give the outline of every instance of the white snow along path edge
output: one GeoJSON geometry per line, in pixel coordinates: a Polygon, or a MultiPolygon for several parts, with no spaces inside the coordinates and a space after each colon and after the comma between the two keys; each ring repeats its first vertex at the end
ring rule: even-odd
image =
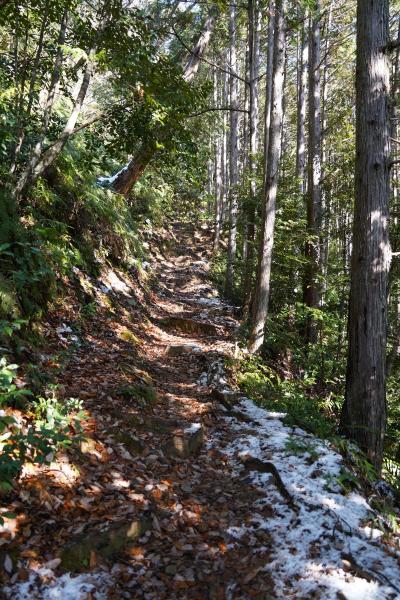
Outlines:
{"type": "Polygon", "coordinates": [[[243,476],[244,468],[241,458],[247,455],[274,464],[284,484],[299,509],[297,513],[290,508],[275,486],[271,474],[250,471],[249,476],[252,482],[265,492],[265,496],[254,504],[254,516],[250,524],[239,528],[232,527],[228,530],[233,540],[260,528],[272,535],[273,554],[270,561],[264,568],[270,572],[275,584],[276,598],[312,598],[358,600],[391,600],[400,599],[400,572],[399,559],[388,555],[380,541],[381,531],[367,527],[364,523],[374,514],[364,497],[357,493],[343,495],[335,481],[343,465],[343,458],[326,443],[300,429],[287,427],[282,422],[283,413],[272,413],[255,405],[251,400],[243,397],[237,407],[255,422],[250,425],[238,422],[235,418],[225,417],[236,434],[235,439],[223,447],[223,434],[216,433],[214,439],[209,442],[211,446],[218,447],[229,457],[231,464],[238,475],[243,476]],[[294,435],[301,442],[311,446],[319,458],[312,463],[309,452],[294,456],[285,446],[294,435]],[[272,506],[274,511],[273,518],[265,518],[256,511],[265,504],[272,506]],[[353,569],[345,570],[347,556],[361,576],[356,576],[353,569]]]}

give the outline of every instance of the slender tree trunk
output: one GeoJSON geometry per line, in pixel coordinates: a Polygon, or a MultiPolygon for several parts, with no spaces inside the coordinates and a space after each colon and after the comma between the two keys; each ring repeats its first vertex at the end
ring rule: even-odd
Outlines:
{"type": "MultiPolygon", "coordinates": [[[[214,239],[213,246],[215,252],[219,247],[221,228],[221,201],[220,203],[222,182],[221,173],[221,163],[222,141],[220,132],[217,131],[215,136],[214,157],[214,204],[215,208],[214,233],[214,239]]],[[[214,83],[214,105],[218,107],[218,103],[220,94],[220,77],[218,77],[217,69],[214,69],[213,77],[214,83]]]]}
{"type": "MultiPolygon", "coordinates": [[[[236,250],[238,199],[238,113],[236,109],[238,108],[238,79],[231,74],[229,79],[230,91],[230,106],[232,110],[230,112],[230,142],[229,147],[230,169],[229,194],[229,231],[226,274],[225,285],[225,293],[227,297],[232,297],[234,285],[234,264],[236,256],[236,250]]],[[[230,71],[237,72],[237,36],[236,32],[237,28],[236,9],[236,5],[231,5],[230,12],[229,32],[230,36],[230,71]]]]}
{"type": "MultiPolygon", "coordinates": [[[[306,262],[304,288],[304,303],[311,310],[319,308],[320,304],[320,251],[321,211],[321,123],[320,70],[321,55],[320,48],[320,0],[316,0],[310,26],[309,49],[310,60],[309,71],[309,135],[308,168],[307,219],[307,240],[305,248],[306,262]]],[[[316,343],[318,336],[318,322],[313,315],[309,314],[306,321],[305,336],[307,343],[316,343]]]]}
{"type": "Polygon", "coordinates": [[[45,12],[42,20],[33,67],[31,73],[28,95],[28,101],[26,110],[23,115],[17,143],[16,144],[12,164],[9,172],[12,174],[16,171],[19,156],[21,151],[25,136],[25,127],[31,113],[35,94],[35,86],[37,77],[37,73],[43,48],[43,44],[45,32],[48,20],[47,9],[47,5],[46,3],[45,12]]]}
{"type": "Polygon", "coordinates": [[[196,44],[192,51],[184,70],[183,78],[188,82],[192,81],[198,70],[203,56],[209,44],[213,33],[218,12],[217,6],[213,5],[210,9],[203,28],[196,44]]]}
{"type": "Polygon", "coordinates": [[[320,250],[320,269],[322,281],[321,286],[321,290],[320,305],[324,306],[328,280],[328,267],[329,249],[331,233],[330,228],[331,213],[330,200],[330,193],[323,184],[325,177],[326,167],[328,159],[328,152],[326,138],[328,108],[329,92],[329,80],[328,82],[332,24],[333,14],[333,3],[328,7],[328,13],[326,23],[324,58],[322,85],[322,96],[321,121],[322,125],[321,140],[321,184],[322,182],[321,197],[322,210],[321,221],[320,250]]]}
{"type": "Polygon", "coordinates": [[[17,202],[31,183],[31,179],[33,171],[40,161],[44,140],[49,126],[57,89],[58,84],[61,76],[61,72],[63,61],[63,47],[65,43],[68,20],[68,10],[65,9],[62,16],[57,44],[57,49],[52,76],[44,110],[41,131],[37,142],[34,149],[33,154],[28,164],[22,173],[15,187],[15,197],[17,202]]]}
{"type": "MultiPolygon", "coordinates": [[[[22,56],[23,56],[21,66],[18,70],[21,80],[18,86],[18,80],[16,77],[16,108],[15,117],[17,125],[16,128],[16,143],[15,143],[12,155],[13,156],[10,170],[10,174],[15,173],[18,158],[22,144],[23,138],[23,133],[24,119],[23,114],[24,110],[25,90],[25,85],[27,77],[28,59],[29,26],[27,22],[25,29],[24,42],[22,56]],[[17,91],[19,87],[19,94],[17,91]]],[[[16,64],[18,61],[18,44],[16,44],[16,64]]]]}
{"type": "Polygon", "coordinates": [[[259,350],[264,340],[264,331],[268,310],[270,291],[270,281],[276,210],[276,204],[281,146],[283,115],[284,75],[286,40],[286,25],[285,21],[286,7],[286,0],[277,0],[276,9],[274,43],[273,76],[271,106],[271,123],[269,137],[267,168],[263,198],[261,241],[259,251],[255,296],[252,311],[249,344],[249,351],[253,353],[259,350]]]}
{"type": "MultiPolygon", "coordinates": [[[[247,176],[249,153],[249,113],[250,109],[249,98],[249,86],[245,82],[244,89],[244,105],[245,111],[243,120],[242,147],[243,156],[242,157],[242,172],[243,184],[247,176]]],[[[244,281],[244,275],[248,257],[248,234],[247,211],[247,205],[245,200],[241,206],[241,215],[243,223],[242,248],[242,257],[243,271],[242,278],[244,281]]],[[[250,81],[250,72],[249,63],[250,59],[249,40],[249,21],[247,27],[246,45],[244,71],[244,78],[246,82],[250,81]]]]}
{"type": "Polygon", "coordinates": [[[27,169],[23,174],[16,187],[16,198],[20,198],[25,192],[28,186],[32,186],[44,173],[60,154],[72,133],[74,129],[84,103],[92,76],[93,72],[93,64],[95,51],[93,48],[89,53],[89,55],[83,75],[82,80],[73,108],[61,134],[57,141],[42,153],[38,160],[29,164],[27,169]]]}
{"type": "Polygon", "coordinates": [[[389,59],[383,49],[389,41],[388,27],[389,13],[387,0],[358,0],[357,7],[356,128],[355,198],[349,315],[349,343],[345,400],[341,421],[341,429],[358,444],[379,471],[382,464],[386,416],[385,379],[387,311],[387,285],[391,254],[388,236],[390,147],[389,107],[389,59]]]}
{"type": "MultiPolygon", "coordinates": [[[[226,110],[223,114],[222,143],[221,164],[221,176],[222,180],[221,193],[221,227],[225,224],[227,220],[228,192],[229,182],[229,157],[228,134],[228,115],[226,110]]],[[[221,89],[222,93],[221,100],[222,105],[226,106],[229,105],[229,77],[227,73],[221,73],[221,89]]],[[[226,50],[225,55],[225,69],[228,70],[229,64],[228,52],[226,50]]]]}
{"type": "Polygon", "coordinates": [[[256,205],[257,187],[256,180],[257,172],[257,163],[256,156],[258,149],[258,93],[260,30],[260,12],[257,0],[249,0],[248,7],[249,35],[249,75],[250,79],[249,84],[249,156],[248,160],[250,180],[249,199],[246,212],[246,233],[247,237],[246,244],[246,261],[244,267],[243,290],[243,314],[245,321],[250,311],[253,283],[253,273],[255,230],[256,205]]]}
{"type": "Polygon", "coordinates": [[[303,197],[306,192],[306,140],[305,142],[306,132],[307,90],[308,66],[308,38],[306,13],[302,12],[303,22],[301,32],[299,35],[298,58],[299,65],[298,70],[298,74],[297,89],[298,93],[297,104],[297,132],[296,155],[296,176],[298,180],[300,193],[303,197]]]}
{"type": "MultiPolygon", "coordinates": [[[[243,155],[242,159],[243,167],[243,176],[245,176],[248,165],[249,151],[249,113],[250,109],[249,102],[249,86],[245,82],[244,89],[244,106],[245,112],[243,120],[243,135],[242,133],[243,143],[242,147],[243,155]]],[[[249,23],[247,23],[247,35],[245,43],[246,45],[245,57],[244,72],[244,79],[248,82],[250,79],[250,67],[249,63],[250,61],[249,38],[249,23]]]]}
{"type": "MultiPolygon", "coordinates": [[[[390,292],[389,297],[389,302],[393,307],[396,316],[393,323],[390,323],[389,335],[392,346],[391,350],[387,358],[387,377],[391,374],[396,360],[400,354],[400,293],[393,284],[399,280],[400,266],[398,258],[393,264],[390,272],[389,285],[390,292]]],[[[399,123],[398,104],[398,99],[400,87],[400,46],[399,46],[396,51],[393,63],[390,100],[390,132],[391,140],[398,140],[399,123]]],[[[398,184],[399,178],[398,165],[395,165],[391,174],[391,209],[395,216],[392,220],[392,232],[391,236],[393,252],[398,253],[400,246],[399,217],[399,203],[398,184]]],[[[400,45],[400,21],[397,33],[397,39],[400,45]]]]}

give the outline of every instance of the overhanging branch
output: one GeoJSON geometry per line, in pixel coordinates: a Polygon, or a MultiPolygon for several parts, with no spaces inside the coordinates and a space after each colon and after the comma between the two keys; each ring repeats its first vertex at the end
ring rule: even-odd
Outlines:
{"type": "MultiPolygon", "coordinates": [[[[234,77],[246,84],[249,85],[249,82],[244,78],[243,78],[235,72],[230,69],[225,69],[202,56],[199,60],[217,69],[222,72],[234,77]]],[[[185,42],[172,26],[172,31],[175,36],[184,49],[192,55],[194,55],[193,51],[185,42]]]]}
{"type": "Polygon", "coordinates": [[[248,109],[236,108],[229,106],[225,106],[223,107],[209,107],[205,109],[198,112],[187,115],[187,118],[193,118],[209,112],[220,111],[225,111],[238,112],[250,114],[248,109]]]}

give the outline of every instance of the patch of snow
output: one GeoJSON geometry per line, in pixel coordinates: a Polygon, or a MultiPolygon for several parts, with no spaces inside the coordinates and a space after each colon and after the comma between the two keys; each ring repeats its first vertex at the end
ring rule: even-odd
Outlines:
{"type": "Polygon", "coordinates": [[[197,381],[197,385],[204,387],[205,386],[208,384],[208,376],[207,372],[202,372],[204,373],[201,373],[197,381]]]}
{"type": "Polygon", "coordinates": [[[339,572],[339,578],[336,574],[321,576],[321,583],[326,585],[326,587],[330,588],[342,593],[346,600],[378,600],[382,599],[380,587],[378,583],[365,580],[358,577],[353,577],[341,570],[339,572]]]}
{"type": "Polygon", "coordinates": [[[222,302],[221,302],[220,298],[216,297],[212,298],[201,298],[203,297],[196,299],[196,303],[200,305],[213,307],[217,306],[221,306],[222,302]]]}
{"type": "Polygon", "coordinates": [[[72,331],[73,331],[71,327],[66,325],[64,322],[62,325],[57,327],[55,331],[59,334],[68,333],[72,333],[72,331]]]}
{"type": "MultiPolygon", "coordinates": [[[[241,458],[247,455],[273,463],[298,510],[293,510],[285,501],[276,487],[272,475],[251,470],[248,474],[252,482],[264,492],[264,498],[255,502],[252,523],[228,529],[234,546],[237,539],[258,529],[266,530],[272,538],[273,553],[266,567],[275,581],[275,598],[309,598],[322,591],[324,600],[337,600],[339,593],[348,600],[389,600],[400,599],[400,552],[389,554],[381,540],[381,532],[365,524],[374,517],[374,512],[364,497],[354,492],[344,496],[335,481],[343,466],[343,459],[329,444],[299,429],[285,426],[282,421],[284,414],[270,412],[257,406],[247,398],[242,398],[238,405],[239,410],[252,419],[251,428],[231,417],[226,417],[235,432],[235,437],[223,449],[239,477],[245,472],[241,458]],[[307,451],[301,455],[293,455],[287,446],[293,435],[319,456],[314,462],[307,451]],[[273,514],[266,518],[260,511],[267,506],[273,514]],[[345,561],[349,559],[351,573],[346,571],[345,561]],[[365,578],[359,572],[368,574],[365,578]]],[[[213,444],[218,444],[218,433],[213,444]]]]}
{"type": "Polygon", "coordinates": [[[130,296],[130,288],[114,271],[110,269],[103,275],[100,284],[100,289],[103,293],[107,294],[111,292],[116,292],[121,293],[126,296],[130,296]]]}
{"type": "Polygon", "coordinates": [[[119,176],[121,174],[126,171],[128,167],[126,165],[119,171],[115,174],[111,176],[101,176],[97,178],[97,182],[99,186],[104,187],[108,187],[112,185],[119,176]]]}
{"type": "Polygon", "coordinates": [[[56,328],[56,332],[60,340],[65,343],[71,343],[71,342],[79,344],[79,338],[75,335],[70,335],[73,331],[73,329],[69,326],[64,323],[61,324],[61,325],[56,328]]]}
{"type": "Polygon", "coordinates": [[[194,434],[200,430],[202,426],[201,423],[192,423],[192,424],[184,429],[184,433],[189,434],[194,434]]]}
{"type": "Polygon", "coordinates": [[[100,572],[89,574],[84,574],[74,577],[69,572],[59,577],[54,575],[53,571],[47,568],[40,568],[30,572],[29,578],[26,582],[16,583],[3,589],[6,598],[14,600],[32,600],[35,598],[43,600],[85,600],[90,596],[97,600],[106,600],[109,596],[108,592],[111,582],[109,575],[104,572],[100,572]]]}

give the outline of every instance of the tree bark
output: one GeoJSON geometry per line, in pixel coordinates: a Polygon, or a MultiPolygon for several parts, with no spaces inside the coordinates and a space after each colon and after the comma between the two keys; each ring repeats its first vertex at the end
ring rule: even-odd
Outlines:
{"type": "Polygon", "coordinates": [[[32,160],[16,185],[15,192],[16,198],[20,198],[25,192],[28,186],[32,186],[44,173],[49,166],[54,162],[61,152],[73,132],[84,103],[92,76],[93,72],[93,61],[95,50],[91,49],[83,75],[82,80],[73,108],[61,134],[54,144],[53,144],[38,157],[38,160],[32,160]]]}
{"type": "MultiPolygon", "coordinates": [[[[230,105],[233,109],[230,113],[230,136],[229,151],[230,169],[229,192],[229,229],[226,276],[225,281],[225,296],[232,297],[234,282],[234,264],[236,256],[238,199],[238,113],[236,109],[238,108],[238,79],[230,74],[229,80],[230,92],[230,105]]],[[[229,30],[230,38],[230,70],[236,73],[237,67],[237,36],[236,32],[237,26],[236,9],[236,5],[230,5],[230,12],[229,30]]]]}
{"type": "MultiPolygon", "coordinates": [[[[226,110],[223,113],[222,140],[221,165],[221,177],[222,181],[221,188],[221,229],[227,220],[228,195],[229,179],[229,171],[230,167],[229,158],[229,150],[227,130],[228,130],[228,115],[226,110]]],[[[225,58],[225,63],[226,69],[220,73],[221,77],[221,92],[222,104],[225,105],[229,104],[230,91],[229,88],[229,77],[228,73],[229,61],[228,51],[226,50],[224,54],[225,58]]]]}
{"type": "MultiPolygon", "coordinates": [[[[214,251],[218,250],[220,239],[222,220],[222,216],[221,212],[222,206],[222,175],[221,171],[222,155],[222,137],[219,131],[217,131],[215,138],[214,174],[215,173],[214,179],[215,183],[214,189],[215,197],[215,212],[214,235],[214,241],[213,245],[214,251]]],[[[222,81],[221,74],[218,74],[216,69],[214,69],[214,101],[215,105],[218,105],[219,99],[222,94],[221,89],[222,81]]]]}
{"type": "Polygon", "coordinates": [[[349,341],[345,401],[341,419],[341,429],[365,451],[369,459],[379,471],[382,465],[386,416],[385,379],[387,313],[387,285],[391,254],[388,236],[390,139],[389,116],[389,60],[384,50],[389,38],[388,24],[389,13],[387,0],[358,0],[357,9],[356,132],[355,200],[353,234],[353,249],[351,263],[351,284],[348,327],[349,341]]]}
{"type": "Polygon", "coordinates": [[[263,197],[261,241],[259,251],[256,286],[250,327],[249,348],[250,353],[257,352],[262,346],[264,339],[264,331],[268,310],[270,291],[270,281],[276,210],[276,202],[280,159],[283,115],[284,76],[286,41],[286,25],[285,21],[286,7],[286,0],[277,0],[276,5],[273,69],[271,107],[271,125],[269,135],[269,141],[267,167],[263,197]]]}
{"type": "Polygon", "coordinates": [[[65,9],[62,15],[57,43],[57,50],[52,74],[43,115],[41,131],[37,142],[34,149],[33,154],[27,166],[21,174],[15,187],[15,197],[18,203],[20,198],[26,191],[29,186],[32,182],[31,178],[33,171],[40,161],[44,140],[49,126],[57,89],[58,84],[60,79],[63,60],[63,47],[65,43],[69,11],[65,9]]]}
{"type": "MultiPolygon", "coordinates": [[[[331,4],[328,9],[326,24],[323,73],[322,80],[322,96],[321,119],[322,128],[321,137],[321,183],[325,178],[326,170],[328,159],[328,151],[326,137],[329,93],[329,65],[331,41],[331,35],[333,16],[333,5],[331,4]]],[[[320,303],[321,307],[324,306],[328,282],[328,265],[331,235],[331,206],[330,190],[327,190],[322,184],[321,195],[321,209],[322,213],[321,218],[320,253],[320,269],[322,282],[321,286],[320,303]]]]}
{"type": "MultiPolygon", "coordinates": [[[[39,37],[35,57],[31,73],[28,95],[28,100],[27,107],[21,119],[21,126],[19,131],[18,140],[15,147],[13,159],[10,171],[12,175],[17,169],[17,164],[21,151],[25,136],[25,128],[31,113],[35,94],[35,86],[37,77],[37,73],[43,48],[43,44],[45,32],[48,20],[47,9],[47,3],[46,5],[39,34],[39,37]]],[[[23,102],[21,102],[21,114],[23,107],[23,102]]]]}
{"type": "MultiPolygon", "coordinates": [[[[320,287],[319,278],[320,256],[321,208],[321,108],[320,64],[321,60],[320,41],[320,0],[316,0],[310,25],[309,44],[309,132],[308,165],[307,221],[307,239],[305,247],[306,264],[305,269],[304,292],[304,304],[312,311],[320,307],[320,287]]],[[[305,337],[307,343],[316,343],[318,336],[318,323],[311,311],[306,318],[305,337]]]]}
{"type": "Polygon", "coordinates": [[[206,19],[204,26],[196,44],[192,51],[184,70],[183,78],[188,82],[192,81],[198,70],[201,60],[210,41],[215,26],[216,18],[218,11],[215,5],[211,7],[211,8],[206,19]]]}
{"type": "MultiPolygon", "coordinates": [[[[256,171],[257,165],[256,158],[256,154],[258,150],[258,92],[260,33],[260,13],[257,0],[250,0],[248,6],[249,34],[249,74],[250,78],[249,85],[249,153],[248,160],[250,179],[249,200],[247,204],[246,217],[246,259],[244,267],[243,290],[243,316],[246,321],[250,309],[252,292],[255,233],[256,201],[256,171]]],[[[269,21],[268,38],[269,46],[273,37],[270,36],[271,31],[271,21],[269,21]]]]}
{"type": "Polygon", "coordinates": [[[303,19],[301,32],[299,36],[298,57],[299,66],[298,67],[298,75],[297,88],[298,92],[297,105],[297,132],[296,155],[296,174],[299,184],[299,192],[303,197],[306,192],[306,179],[305,175],[306,169],[306,147],[305,143],[306,125],[307,97],[308,61],[308,35],[306,22],[307,18],[305,12],[300,13],[303,19]]]}

